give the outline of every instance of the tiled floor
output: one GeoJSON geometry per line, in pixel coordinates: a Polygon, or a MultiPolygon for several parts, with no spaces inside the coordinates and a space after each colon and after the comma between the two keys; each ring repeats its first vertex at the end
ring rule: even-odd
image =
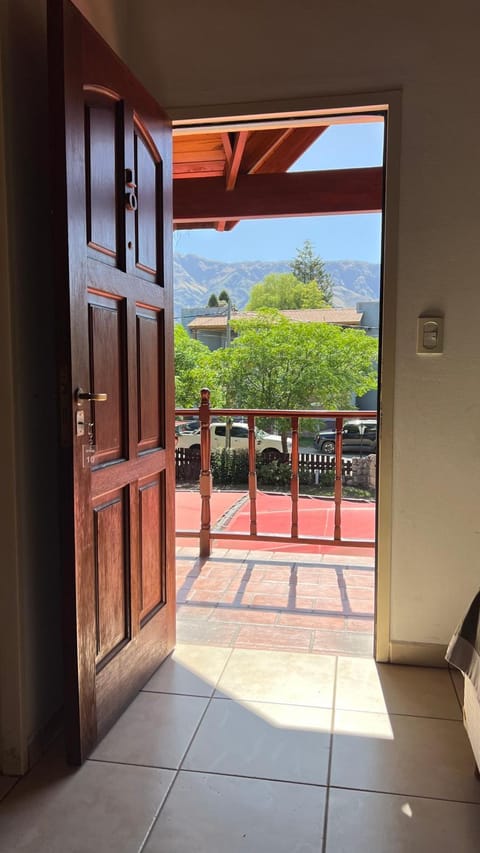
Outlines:
{"type": "Polygon", "coordinates": [[[322,653],[327,652],[352,655],[373,655],[374,559],[366,556],[299,554],[229,550],[216,548],[209,560],[198,559],[198,547],[177,549],[177,635],[180,642],[208,645],[322,653]]]}
{"type": "Polygon", "coordinates": [[[0,807],[0,850],[4,853],[207,853],[445,853],[478,853],[480,834],[480,785],[473,776],[473,760],[461,720],[461,707],[451,674],[447,671],[379,665],[368,658],[184,644],[163,665],[80,770],[65,769],[60,745],[6,795],[0,807]]]}

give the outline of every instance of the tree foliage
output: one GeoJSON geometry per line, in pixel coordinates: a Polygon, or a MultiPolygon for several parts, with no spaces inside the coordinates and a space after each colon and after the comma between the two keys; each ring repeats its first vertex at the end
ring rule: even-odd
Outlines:
{"type": "Polygon", "coordinates": [[[327,305],[332,305],[333,299],[333,283],[331,278],[325,269],[324,263],[320,257],[314,253],[314,247],[310,240],[305,240],[304,245],[297,250],[295,259],[290,264],[293,275],[300,281],[304,283],[315,281],[323,296],[324,300],[327,305]]]}
{"type": "Polygon", "coordinates": [[[218,297],[218,303],[223,302],[230,303],[231,301],[229,293],[224,289],[220,292],[220,293],[218,297]]]}
{"type": "Polygon", "coordinates": [[[268,274],[263,281],[254,285],[250,293],[250,298],[246,308],[253,311],[265,308],[280,310],[285,310],[307,308],[324,308],[328,305],[317,283],[313,280],[305,282],[299,281],[293,273],[268,274]]]}
{"type": "Polygon", "coordinates": [[[227,406],[242,408],[277,408],[281,409],[308,408],[314,403],[324,409],[351,408],[353,395],[361,395],[376,387],[377,379],[375,361],[377,353],[377,342],[358,329],[345,329],[325,323],[298,323],[290,321],[277,312],[262,311],[253,319],[236,320],[231,324],[239,335],[228,349],[212,353],[227,406]]]}
{"type": "Polygon", "coordinates": [[[175,387],[176,407],[181,408],[188,408],[197,407],[200,402],[200,388],[209,387],[212,393],[212,405],[223,406],[223,396],[216,377],[209,347],[191,338],[186,330],[180,324],[176,324],[174,331],[175,361],[175,387]]]}
{"type": "Polygon", "coordinates": [[[209,298],[208,303],[207,302],[208,307],[218,307],[219,303],[216,294],[212,293],[209,298]]]}

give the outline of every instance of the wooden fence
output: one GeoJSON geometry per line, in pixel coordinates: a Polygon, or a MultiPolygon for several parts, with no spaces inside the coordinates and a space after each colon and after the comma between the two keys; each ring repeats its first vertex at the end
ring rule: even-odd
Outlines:
{"type": "MultiPolygon", "coordinates": [[[[201,467],[199,451],[186,448],[177,448],[175,452],[176,468],[176,483],[195,483],[199,481],[201,467]]],[[[317,472],[318,476],[335,470],[335,457],[316,453],[305,453],[299,452],[299,473],[317,472]]],[[[261,457],[257,457],[257,467],[263,463],[268,463],[275,460],[291,465],[291,456],[287,454],[270,454],[266,451],[261,457]]],[[[352,459],[342,459],[342,478],[350,477],[352,473],[352,459]]],[[[246,451],[231,451],[233,455],[238,452],[247,454],[246,451]]]]}

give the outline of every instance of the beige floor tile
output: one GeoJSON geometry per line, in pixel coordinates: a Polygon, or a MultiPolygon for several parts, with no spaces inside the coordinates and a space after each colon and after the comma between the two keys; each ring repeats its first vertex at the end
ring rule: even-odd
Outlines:
{"type": "Polygon", "coordinates": [[[326,853],[418,853],[477,853],[479,848],[480,828],[480,806],[429,799],[332,789],[329,797],[326,853]]]}
{"type": "Polygon", "coordinates": [[[230,648],[219,648],[208,646],[178,645],[174,652],[160,667],[145,686],[145,691],[174,693],[208,697],[212,695],[218,680],[231,653],[230,648]]]}
{"type": "Polygon", "coordinates": [[[445,720],[339,710],[335,712],[331,772],[331,782],[333,786],[471,802],[480,803],[480,786],[473,775],[473,758],[466,734],[460,721],[445,720]]]}
{"type": "Polygon", "coordinates": [[[177,779],[145,847],[145,853],[243,853],[316,853],[321,850],[326,789],[318,787],[260,780],[182,772],[177,779]]]}
{"type": "Polygon", "coordinates": [[[172,771],[143,767],[124,766],[119,770],[118,765],[88,761],[79,769],[66,768],[62,757],[54,761],[50,756],[33,769],[0,805],[0,850],[5,853],[81,853],[137,853],[166,794],[174,775],[172,771]]]}
{"type": "Polygon", "coordinates": [[[461,713],[448,671],[444,669],[377,664],[371,659],[366,659],[343,657],[338,660],[335,707],[341,709],[422,716],[461,720],[461,713]]]}
{"type": "Polygon", "coordinates": [[[328,709],[266,703],[243,703],[214,699],[210,705],[181,768],[193,770],[324,785],[327,778],[332,710],[328,709]]]}
{"type": "Polygon", "coordinates": [[[322,707],[332,707],[336,657],[327,655],[313,655],[285,652],[234,649],[219,682],[216,695],[223,695],[229,698],[254,701],[272,701],[280,703],[322,707]]]}
{"type": "Polygon", "coordinates": [[[0,800],[4,798],[17,782],[17,777],[7,776],[0,775],[0,800]]]}
{"type": "Polygon", "coordinates": [[[208,703],[204,698],[171,694],[140,693],[101,742],[92,754],[91,759],[177,769],[208,703]]]}

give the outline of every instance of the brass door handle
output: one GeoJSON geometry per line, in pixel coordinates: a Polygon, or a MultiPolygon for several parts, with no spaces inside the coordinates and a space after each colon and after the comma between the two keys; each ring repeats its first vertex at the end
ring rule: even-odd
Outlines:
{"type": "Polygon", "coordinates": [[[76,400],[78,404],[82,401],[99,402],[103,402],[107,401],[108,397],[107,393],[97,393],[84,391],[82,388],[78,388],[75,394],[76,400]]]}

